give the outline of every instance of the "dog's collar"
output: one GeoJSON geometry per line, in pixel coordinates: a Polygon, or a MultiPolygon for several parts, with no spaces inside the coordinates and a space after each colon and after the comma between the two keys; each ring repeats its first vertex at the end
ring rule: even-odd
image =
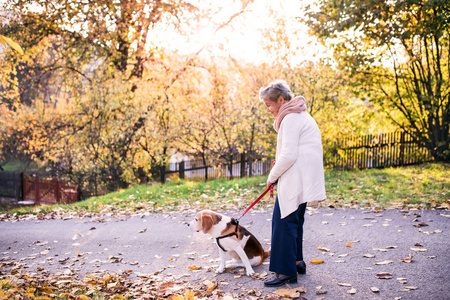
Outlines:
{"type": "Polygon", "coordinates": [[[233,218],[231,221],[231,224],[236,225],[235,230],[235,231],[229,234],[222,236],[216,238],[216,242],[219,247],[222,251],[227,252],[220,243],[220,239],[221,239],[233,236],[236,235],[234,236],[238,237],[237,230],[238,232],[239,221],[233,218]]]}

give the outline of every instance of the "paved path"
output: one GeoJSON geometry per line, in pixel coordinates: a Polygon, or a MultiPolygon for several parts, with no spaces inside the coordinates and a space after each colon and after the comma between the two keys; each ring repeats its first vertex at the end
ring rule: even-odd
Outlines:
{"type": "MultiPolygon", "coordinates": [[[[282,288],[306,287],[307,292],[301,295],[308,299],[399,299],[449,299],[450,279],[450,211],[410,211],[388,210],[377,212],[353,209],[321,209],[308,209],[305,223],[304,250],[308,274],[300,276],[297,284],[287,285],[282,288]],[[375,276],[380,272],[386,272],[392,274],[392,279],[379,279],[375,276]],[[399,260],[407,258],[411,253],[413,257],[410,264],[399,260]],[[322,264],[310,264],[311,259],[325,260],[322,264]],[[377,287],[381,292],[373,293],[370,287],[377,287]],[[401,283],[397,278],[402,278],[408,283],[401,283]],[[347,292],[352,289],[357,291],[352,295],[347,292]],[[316,291],[327,292],[319,296],[316,291]],[[388,264],[375,265],[376,261],[388,264]]],[[[161,272],[160,276],[177,279],[183,278],[194,284],[200,284],[206,280],[218,281],[218,289],[238,295],[243,298],[252,290],[253,295],[267,296],[279,288],[265,288],[262,279],[241,276],[242,270],[233,270],[216,276],[213,268],[218,265],[218,251],[212,240],[199,233],[193,233],[186,224],[193,218],[195,211],[180,213],[151,214],[119,219],[113,217],[95,218],[77,218],[66,220],[33,220],[13,222],[0,222],[0,262],[6,265],[6,269],[22,265],[23,270],[61,272],[70,269],[82,276],[97,271],[133,270],[133,274],[161,272]],[[193,266],[202,268],[198,270],[189,270],[193,266]]],[[[270,247],[271,212],[251,210],[241,221],[261,242],[266,249],[270,247]]],[[[268,273],[268,262],[254,269],[262,277],[268,273]]],[[[238,212],[226,212],[231,216],[239,216],[238,212]]]]}

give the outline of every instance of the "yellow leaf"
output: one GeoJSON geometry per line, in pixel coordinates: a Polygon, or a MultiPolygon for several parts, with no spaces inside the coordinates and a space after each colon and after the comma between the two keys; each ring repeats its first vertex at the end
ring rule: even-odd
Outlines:
{"type": "Polygon", "coordinates": [[[188,300],[194,300],[194,292],[191,290],[187,291],[186,290],[185,299],[188,300]]]}
{"type": "Polygon", "coordinates": [[[300,293],[297,288],[293,288],[295,289],[280,289],[275,291],[274,293],[282,297],[294,298],[298,298],[300,297],[300,293]]]}
{"type": "Polygon", "coordinates": [[[6,44],[4,40],[2,35],[0,35],[0,42],[6,49],[6,44]]]}
{"type": "Polygon", "coordinates": [[[85,295],[80,295],[75,299],[78,300],[91,300],[91,298],[85,295]]]}
{"type": "Polygon", "coordinates": [[[195,266],[189,266],[188,269],[191,270],[198,270],[202,268],[203,267],[198,267],[194,265],[195,266]]]}
{"type": "Polygon", "coordinates": [[[178,295],[174,295],[172,298],[172,300],[185,300],[185,298],[182,298],[184,297],[178,295]]]}
{"type": "Polygon", "coordinates": [[[112,298],[115,299],[124,299],[125,297],[121,295],[116,295],[112,298]]]}
{"type": "Polygon", "coordinates": [[[345,246],[350,247],[354,247],[354,245],[350,242],[349,242],[345,244],[345,246]]]}
{"type": "Polygon", "coordinates": [[[19,44],[15,43],[14,41],[7,37],[3,36],[1,36],[6,43],[12,48],[18,52],[22,55],[24,55],[24,53],[22,49],[19,44]]]}
{"type": "Polygon", "coordinates": [[[0,280],[0,285],[3,286],[9,284],[10,280],[4,279],[2,280],[0,280]]]}
{"type": "Polygon", "coordinates": [[[309,262],[312,264],[321,264],[325,262],[322,260],[317,259],[313,259],[309,262]]]}
{"type": "Polygon", "coordinates": [[[217,286],[217,284],[213,282],[206,280],[207,281],[203,282],[206,286],[207,287],[207,291],[210,292],[214,290],[217,286]]]}
{"type": "Polygon", "coordinates": [[[47,294],[53,294],[53,292],[47,285],[42,291],[47,294]]]}
{"type": "Polygon", "coordinates": [[[329,252],[330,250],[330,249],[323,247],[319,246],[318,249],[322,251],[329,252]]]}

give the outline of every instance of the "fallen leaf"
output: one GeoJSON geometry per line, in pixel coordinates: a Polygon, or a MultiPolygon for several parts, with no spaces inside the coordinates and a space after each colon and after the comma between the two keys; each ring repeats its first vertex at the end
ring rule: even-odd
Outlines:
{"type": "Polygon", "coordinates": [[[410,248],[411,250],[419,252],[426,252],[427,250],[428,249],[420,248],[410,248]]]}
{"type": "Polygon", "coordinates": [[[370,287],[370,290],[375,293],[381,292],[380,291],[380,289],[376,287],[370,287]]]}
{"type": "Polygon", "coordinates": [[[344,245],[347,247],[354,247],[353,243],[349,242],[344,245]]]}
{"type": "Polygon", "coordinates": [[[413,225],[413,226],[418,228],[422,227],[429,226],[427,223],[423,222],[418,224],[413,225]]]}
{"type": "Polygon", "coordinates": [[[317,259],[313,259],[309,262],[312,264],[321,264],[325,262],[322,260],[317,259]]]}
{"type": "Polygon", "coordinates": [[[399,283],[406,284],[407,282],[407,278],[397,278],[397,280],[399,283]]]}
{"type": "Polygon", "coordinates": [[[202,268],[203,267],[198,267],[194,265],[195,266],[189,266],[188,269],[191,270],[198,270],[202,268]]]}
{"type": "Polygon", "coordinates": [[[145,228],[141,230],[140,229],[139,233],[143,233],[147,231],[147,228],[145,228]]]}
{"type": "Polygon", "coordinates": [[[316,295],[322,295],[327,293],[327,291],[316,291],[316,295]]]}
{"type": "Polygon", "coordinates": [[[389,260],[383,260],[385,261],[378,262],[374,262],[374,265],[385,265],[393,263],[393,261],[389,260]]]}
{"type": "Polygon", "coordinates": [[[399,260],[406,263],[411,263],[412,261],[413,255],[411,254],[409,254],[409,257],[401,259],[399,260]]]}
{"type": "Polygon", "coordinates": [[[381,279],[392,279],[393,277],[393,275],[387,272],[380,272],[376,274],[376,278],[381,279]]]}
{"type": "Polygon", "coordinates": [[[423,247],[424,245],[420,243],[417,243],[413,246],[419,247],[423,247]]]}
{"type": "Polygon", "coordinates": [[[387,252],[389,250],[382,248],[374,248],[371,250],[383,252],[387,252]]]}
{"type": "Polygon", "coordinates": [[[191,290],[187,291],[186,290],[185,296],[185,300],[194,300],[194,292],[191,290]]]}
{"type": "Polygon", "coordinates": [[[412,290],[416,290],[419,288],[415,286],[405,286],[405,289],[412,290]]]}
{"type": "Polygon", "coordinates": [[[342,286],[351,287],[352,285],[353,284],[346,283],[336,283],[340,286],[342,286]]]}
{"type": "Polygon", "coordinates": [[[372,254],[364,254],[363,257],[369,258],[373,258],[376,256],[372,254]]]}
{"type": "Polygon", "coordinates": [[[330,250],[330,249],[323,247],[319,246],[318,249],[322,251],[329,252],[330,250]]]}
{"type": "Polygon", "coordinates": [[[209,281],[210,280],[207,280],[202,283],[205,285],[206,285],[208,293],[209,292],[210,292],[214,290],[217,286],[217,283],[209,281]]]}
{"type": "Polygon", "coordinates": [[[358,291],[354,288],[351,289],[346,292],[350,294],[354,294],[358,291]]]}
{"type": "Polygon", "coordinates": [[[298,298],[300,297],[301,289],[297,288],[292,288],[294,289],[280,289],[275,291],[274,293],[282,297],[293,298],[298,298]]]}

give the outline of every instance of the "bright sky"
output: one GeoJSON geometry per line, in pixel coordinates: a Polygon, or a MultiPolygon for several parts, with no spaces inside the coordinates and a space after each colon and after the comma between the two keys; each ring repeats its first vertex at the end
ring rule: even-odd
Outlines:
{"type": "Polygon", "coordinates": [[[312,2],[311,0],[286,0],[282,1],[264,0],[255,0],[247,6],[246,12],[234,18],[232,22],[216,32],[217,28],[228,21],[230,17],[242,10],[242,2],[238,0],[191,0],[190,2],[203,8],[212,10],[209,18],[204,18],[196,23],[185,24],[185,30],[190,33],[186,36],[178,34],[172,27],[163,24],[156,29],[148,39],[157,45],[172,49],[176,49],[183,54],[195,53],[206,46],[207,47],[201,54],[210,52],[217,55],[230,56],[236,59],[257,63],[274,60],[262,47],[270,41],[264,38],[263,33],[277,29],[276,18],[283,18],[286,22],[286,32],[290,46],[288,55],[294,64],[306,60],[315,60],[325,52],[324,48],[317,44],[315,39],[307,34],[307,27],[294,18],[302,14],[301,5],[312,2]]]}

